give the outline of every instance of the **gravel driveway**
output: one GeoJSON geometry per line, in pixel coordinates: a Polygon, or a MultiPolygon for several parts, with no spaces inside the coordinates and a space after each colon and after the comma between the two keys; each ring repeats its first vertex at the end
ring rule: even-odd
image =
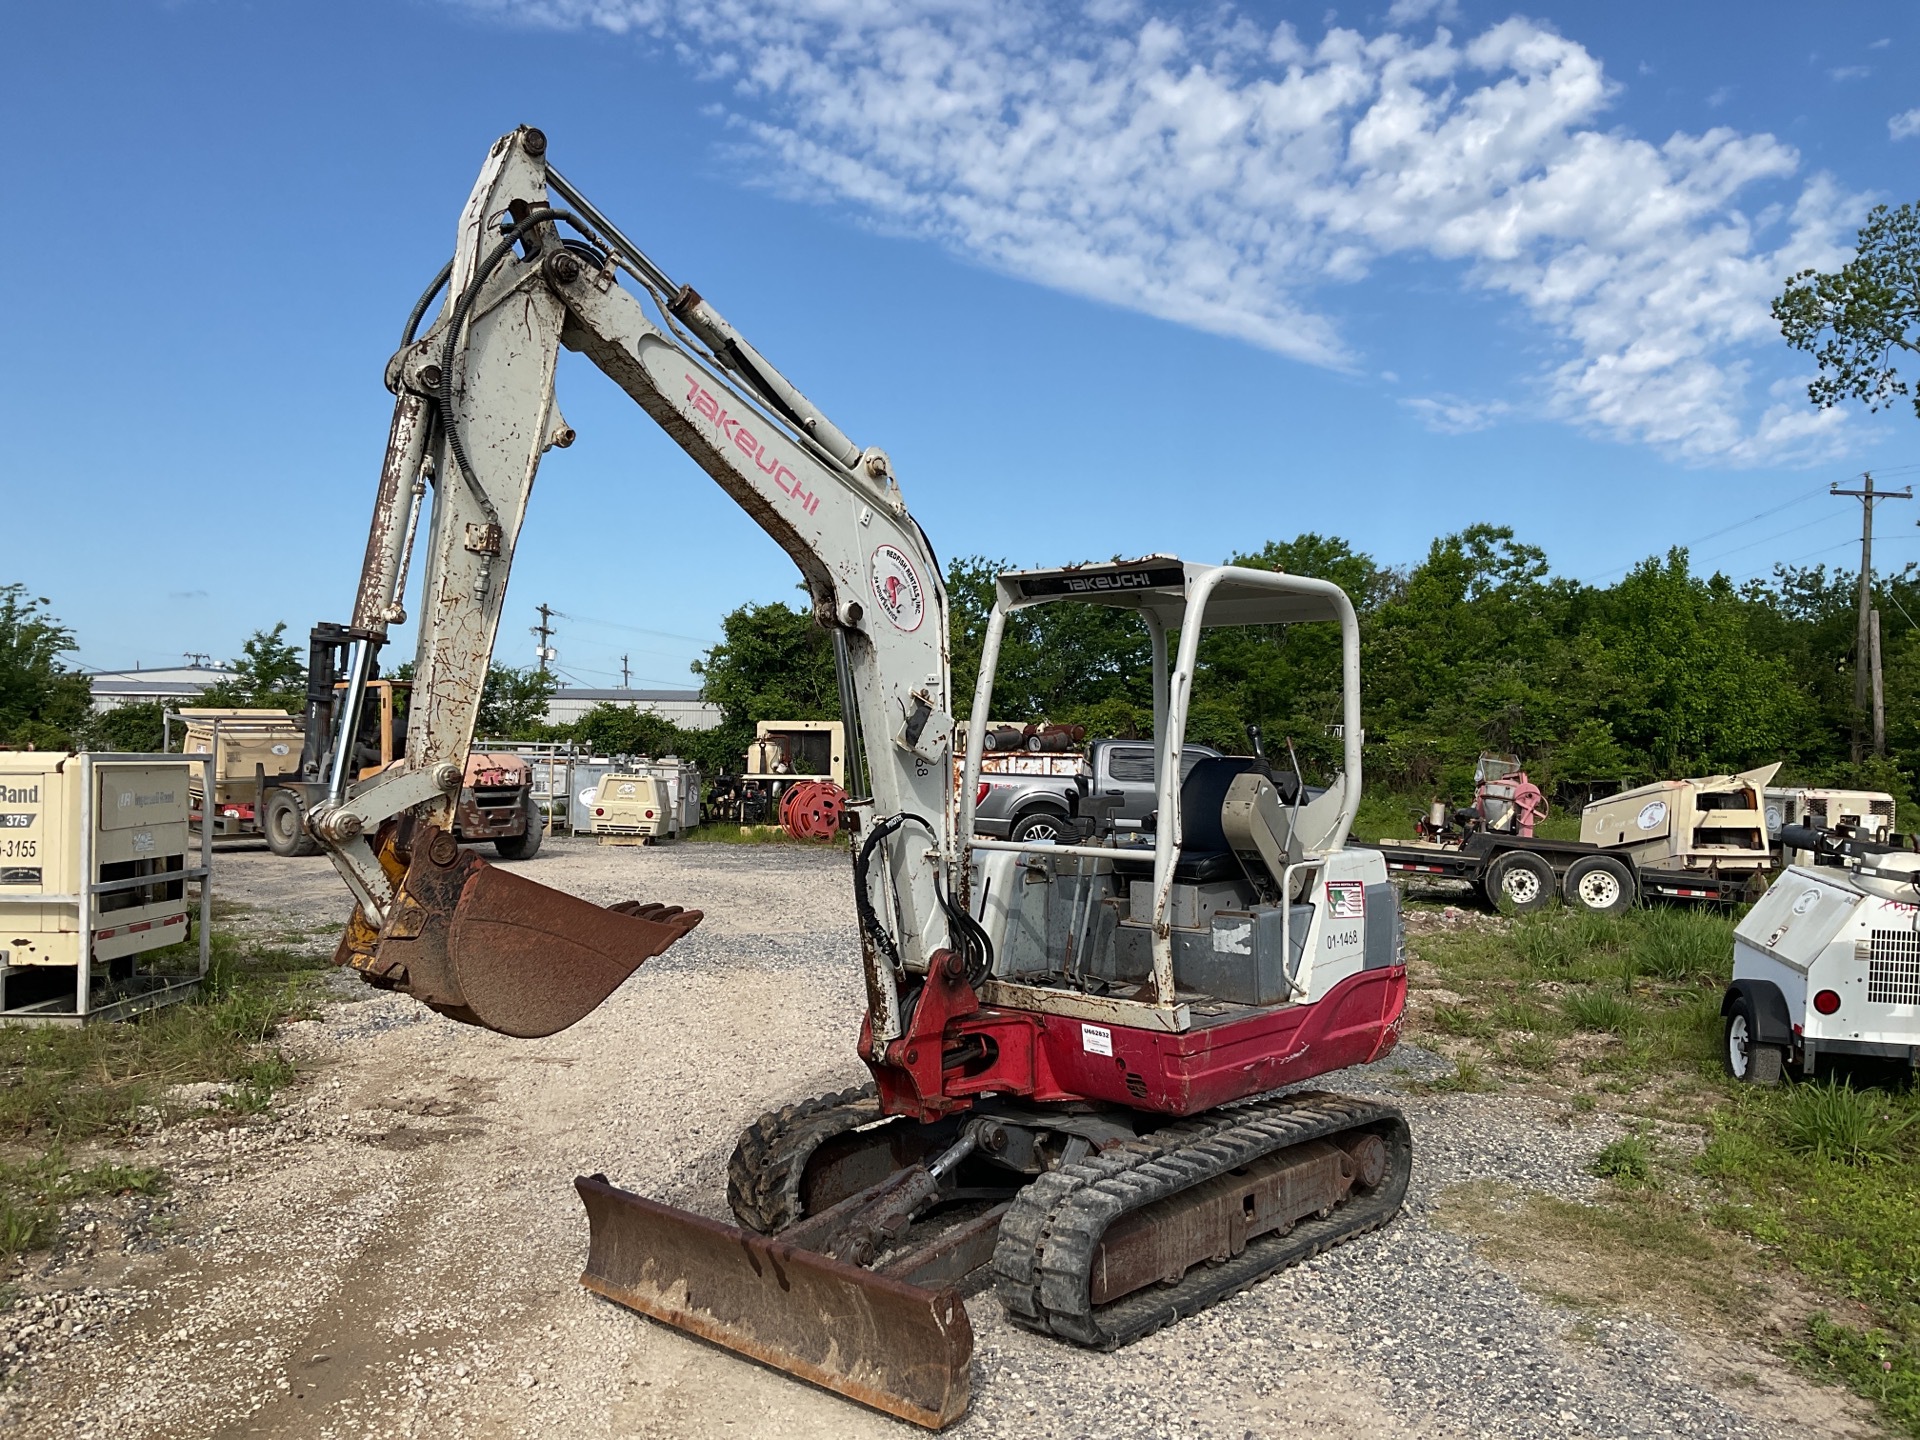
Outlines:
{"type": "MultiPolygon", "coordinates": [[[[31,1359],[0,1397],[0,1427],[30,1436],[905,1436],[922,1433],[629,1314],[578,1287],[586,1227],[570,1182],[584,1172],[710,1215],[725,1216],[724,1165],[739,1130],[769,1104],[864,1079],[852,1049],[862,996],[844,856],[777,847],[610,848],[559,839],[519,870],[597,901],[661,900],[705,909],[705,923],[569,1032],[527,1043],[460,1026],[342,976],[325,1017],[287,1032],[307,1075],[268,1116],[230,1129],[196,1121],[141,1141],[135,1156],[175,1175],[174,1204],[149,1231],[77,1211],[68,1237],[0,1327],[31,1359]]],[[[977,1338],[972,1410],[954,1436],[1762,1436],[1789,1422],[1803,1434],[1873,1434],[1836,1393],[1802,1386],[1764,1354],[1633,1318],[1594,1319],[1534,1298],[1429,1218],[1443,1188],[1489,1178],[1575,1197],[1589,1191],[1586,1163],[1619,1130],[1510,1095],[1400,1094],[1416,1136],[1416,1177],[1402,1220],[1113,1355],[1083,1352],[1012,1328],[988,1290],[968,1300],[977,1338]]],[[[345,893],[324,861],[279,860],[261,851],[221,856],[219,893],[251,909],[236,924],[319,926],[345,915],[345,893]]],[[[1332,1082],[1359,1093],[1394,1094],[1445,1063],[1409,1046],[1385,1064],[1332,1082]]]]}

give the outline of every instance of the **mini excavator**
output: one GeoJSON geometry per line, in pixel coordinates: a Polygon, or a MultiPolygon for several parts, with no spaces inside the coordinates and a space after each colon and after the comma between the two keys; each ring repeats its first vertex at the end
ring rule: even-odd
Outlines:
{"type": "Polygon", "coordinates": [[[1012,1322],[1084,1347],[1119,1347],[1397,1215],[1411,1172],[1410,1132],[1394,1107],[1299,1087],[1305,1080],[1380,1057],[1397,1042],[1406,984],[1397,901],[1378,853],[1346,843],[1360,793],[1359,641],[1348,597],[1321,579],[1163,557],[1002,575],[989,619],[959,785],[942,572],[882,450],[855,445],[694,289],[675,283],[551,165],[542,131],[523,127],[495,142],[462,213],[454,255],[413,309],[385,375],[396,406],[330,720],[337,740],[305,824],[356,898],[336,961],[455,1020],[526,1038],[570,1026],[702,918],[665,903],[595,906],[491,865],[456,843],[451,822],[525,510],[542,455],[574,439],[554,400],[558,352],[582,353],[651,416],[795,561],[835,649],[847,737],[851,878],[867,987],[858,1045],[869,1085],[772,1109],[744,1132],[727,1170],[734,1226],[662,1205],[597,1175],[576,1180],[590,1223],[584,1285],[618,1303],[901,1418],[939,1429],[966,1411],[972,1338],[961,1290],[987,1276],[1012,1322]],[[1117,820],[1113,798],[1085,792],[1064,843],[972,839],[972,816],[1000,646],[1013,616],[1052,603],[1131,611],[1151,644],[1157,809],[1145,822],[1117,820]],[[1258,754],[1190,760],[1182,746],[1201,637],[1210,627],[1334,624],[1342,640],[1341,767],[1324,788],[1258,754]],[[417,530],[431,494],[405,754],[369,778],[350,773],[359,710],[404,603],[417,530]]]}

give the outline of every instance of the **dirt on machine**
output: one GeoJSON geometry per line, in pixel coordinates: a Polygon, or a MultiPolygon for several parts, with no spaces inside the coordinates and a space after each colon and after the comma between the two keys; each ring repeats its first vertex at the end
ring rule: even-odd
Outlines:
{"type": "Polygon", "coordinates": [[[692,287],[673,281],[549,163],[545,135],[523,127],[494,144],[461,218],[454,258],[427,289],[386,369],[395,413],[351,621],[336,629],[338,673],[315,687],[308,716],[321,792],[303,818],[357,901],[335,959],[460,1021],[528,1037],[571,1025],[701,917],[659,902],[597,906],[502,871],[455,841],[458,795],[520,527],[542,455],[572,442],[552,389],[559,350],[581,353],[651,417],[794,561],[834,646],[843,727],[822,721],[825,769],[761,736],[765,778],[841,784],[866,1000],[854,1039],[870,1083],[828,1096],[780,1098],[741,1137],[725,1176],[733,1224],[678,1210],[596,1174],[577,1179],[590,1230],[584,1284],[606,1298],[890,1414],[938,1429],[967,1411],[973,1336],[959,1286],[984,1273],[1013,1323],[1073,1345],[1109,1350],[1207,1307],[1285,1266],[1394,1219],[1413,1163],[1408,1124],[1391,1105],[1287,1087],[1387,1054],[1399,1037],[1407,979],[1397,898],[1381,853],[1348,841],[1362,786],[1358,624],[1346,595],[1325,580],[1160,556],[999,576],[965,730],[956,723],[943,575],[885,451],[853,442],[692,287]],[[1119,821],[1116,798],[1092,793],[1046,838],[983,839],[973,824],[1002,639],[1014,615],[1053,604],[1098,604],[1140,630],[1151,660],[1154,725],[1152,824],[1119,821]],[[1341,714],[1319,782],[1261,752],[1188,757],[1184,742],[1201,635],[1215,627],[1329,625],[1339,634],[1341,714]],[[402,622],[417,531],[426,557],[404,744],[371,771],[356,761],[391,627],[402,622]]]}

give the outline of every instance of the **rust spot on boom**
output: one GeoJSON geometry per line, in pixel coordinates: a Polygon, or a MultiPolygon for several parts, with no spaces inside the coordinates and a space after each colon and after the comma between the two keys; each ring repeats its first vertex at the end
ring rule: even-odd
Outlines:
{"type": "MultiPolygon", "coordinates": [[[[356,909],[334,959],[379,985],[404,991],[453,1019],[524,1039],[547,1036],[572,1025],[599,1005],[646,960],[663,952],[700,922],[701,911],[631,901],[605,908],[496,868],[435,826],[417,828],[388,923],[375,933],[356,909]]],[[[383,837],[382,863],[394,853],[392,837],[383,837]]]]}

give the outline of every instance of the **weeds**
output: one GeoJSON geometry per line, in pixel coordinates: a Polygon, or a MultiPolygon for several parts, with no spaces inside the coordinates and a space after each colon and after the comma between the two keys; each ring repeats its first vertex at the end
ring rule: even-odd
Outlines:
{"type": "Polygon", "coordinates": [[[1554,1041],[1546,1037],[1529,1035],[1513,1040],[1503,1047],[1503,1056],[1510,1064],[1529,1071],[1544,1071],[1551,1068],[1558,1058],[1558,1048],[1554,1041]]]}
{"type": "Polygon", "coordinates": [[[57,1223],[61,1207],[76,1200],[102,1195],[159,1193],[165,1189],[165,1176],[157,1169],[101,1162],[78,1170],[69,1166],[58,1147],[35,1160],[23,1163],[0,1163],[0,1254],[9,1257],[44,1243],[57,1223]]]}
{"type": "Polygon", "coordinates": [[[1480,1093],[1493,1088],[1476,1061],[1470,1058],[1462,1058],[1456,1061],[1453,1073],[1425,1083],[1422,1088],[1432,1092],[1447,1093],[1480,1093]]]}
{"type": "Polygon", "coordinates": [[[279,1055],[259,1054],[285,1020],[310,1013],[304,977],[326,966],[326,961],[274,949],[246,949],[227,935],[216,935],[209,972],[199,998],[124,1022],[76,1027],[0,1027],[0,1141],[37,1138],[55,1145],[130,1132],[158,1104],[167,1087],[192,1082],[224,1082],[248,1093],[260,1107],[293,1076],[291,1066],[279,1055]]]}
{"type": "Polygon", "coordinates": [[[1857,1091],[1836,1081],[1795,1086],[1786,1093],[1780,1123],[1782,1143],[1793,1152],[1858,1166],[1892,1158],[1901,1152],[1903,1140],[1916,1118],[1910,1113],[1895,1113],[1884,1094],[1857,1091]]]}
{"type": "Polygon", "coordinates": [[[1633,1002],[1614,992],[1590,988],[1581,988],[1568,993],[1562,1004],[1568,1018],[1580,1029],[1624,1036],[1638,1029],[1643,1014],[1633,1002]]]}
{"type": "Polygon", "coordinates": [[[1624,1189],[1646,1189],[1655,1187],[1654,1158],[1652,1146],[1642,1135],[1635,1134],[1622,1137],[1603,1148],[1589,1166],[1590,1173],[1611,1180],[1624,1189]]]}
{"type": "Polygon", "coordinates": [[[1901,1424],[1911,1434],[1920,1434],[1920,1363],[1911,1347],[1878,1328],[1860,1332],[1833,1323],[1825,1314],[1816,1314],[1808,1323],[1806,1338],[1796,1357],[1808,1368],[1841,1380],[1859,1393],[1876,1399],[1887,1416],[1901,1424]]]}

